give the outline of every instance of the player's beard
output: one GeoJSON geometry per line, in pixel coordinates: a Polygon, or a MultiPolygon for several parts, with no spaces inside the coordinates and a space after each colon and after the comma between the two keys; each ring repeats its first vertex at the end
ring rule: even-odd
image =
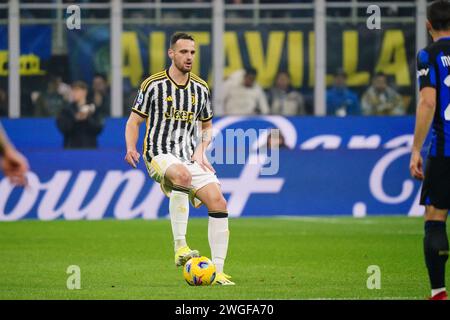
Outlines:
{"type": "Polygon", "coordinates": [[[181,72],[185,74],[190,72],[192,69],[192,61],[189,68],[186,68],[184,63],[182,63],[175,61],[175,67],[181,72]]]}

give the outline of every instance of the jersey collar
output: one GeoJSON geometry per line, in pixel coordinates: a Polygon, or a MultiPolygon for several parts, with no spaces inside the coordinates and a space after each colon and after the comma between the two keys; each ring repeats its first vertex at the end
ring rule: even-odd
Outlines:
{"type": "Polygon", "coordinates": [[[166,69],[165,72],[168,79],[179,89],[186,89],[190,82],[190,73],[188,74],[188,78],[185,84],[178,84],[171,78],[169,74],[168,69],[166,69]]]}

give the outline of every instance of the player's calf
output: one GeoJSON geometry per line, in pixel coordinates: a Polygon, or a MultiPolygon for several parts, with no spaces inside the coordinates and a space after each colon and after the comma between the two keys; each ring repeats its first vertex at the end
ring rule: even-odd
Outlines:
{"type": "Polygon", "coordinates": [[[432,297],[446,291],[445,286],[445,267],[449,254],[449,244],[447,235],[445,218],[446,220],[447,210],[443,210],[437,209],[432,206],[428,206],[427,205],[425,219],[424,254],[432,290],[432,297]]]}

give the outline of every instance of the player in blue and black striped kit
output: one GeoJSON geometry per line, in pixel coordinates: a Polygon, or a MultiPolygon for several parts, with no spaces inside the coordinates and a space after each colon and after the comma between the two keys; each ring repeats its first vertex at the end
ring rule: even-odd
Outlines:
{"type": "Polygon", "coordinates": [[[449,246],[446,228],[447,215],[450,208],[450,1],[446,0],[430,3],[427,12],[427,28],[433,39],[433,43],[418,53],[417,60],[417,74],[420,90],[420,97],[416,114],[416,124],[410,166],[411,175],[423,181],[420,204],[425,206],[425,221],[424,254],[432,291],[431,300],[447,300],[447,295],[445,285],[445,268],[449,253],[449,246]],[[422,166],[422,158],[420,152],[431,125],[432,125],[432,138],[424,173],[422,166]]]}

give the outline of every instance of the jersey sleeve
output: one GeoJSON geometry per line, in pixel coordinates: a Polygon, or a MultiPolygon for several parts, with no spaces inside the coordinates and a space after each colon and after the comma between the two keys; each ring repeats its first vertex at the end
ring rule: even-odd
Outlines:
{"type": "Polygon", "coordinates": [[[151,95],[152,90],[150,86],[146,88],[143,86],[141,86],[137,93],[137,94],[132,107],[132,112],[136,113],[142,117],[147,118],[149,114],[150,103],[150,99],[149,98],[151,95]]]}
{"type": "Polygon", "coordinates": [[[199,119],[204,122],[207,121],[211,120],[213,117],[213,112],[211,102],[211,98],[210,91],[208,90],[205,102],[205,104],[200,114],[200,118],[199,119]]]}
{"type": "Polygon", "coordinates": [[[426,87],[431,87],[436,88],[436,74],[433,62],[430,57],[429,52],[424,49],[420,50],[417,56],[417,76],[419,88],[420,90],[426,87]]]}

